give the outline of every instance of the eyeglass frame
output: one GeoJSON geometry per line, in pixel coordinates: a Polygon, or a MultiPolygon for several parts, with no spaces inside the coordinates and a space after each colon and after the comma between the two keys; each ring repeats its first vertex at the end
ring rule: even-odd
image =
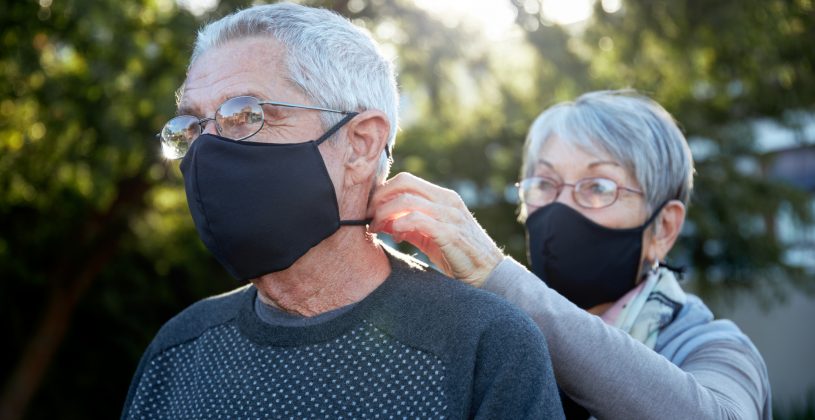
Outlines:
{"type": "Polygon", "coordinates": [[[556,193],[550,202],[541,205],[533,204],[534,206],[541,207],[554,203],[562,193],[565,187],[571,187],[572,191],[572,198],[575,203],[582,208],[589,209],[600,209],[609,207],[619,200],[621,190],[623,190],[643,196],[645,195],[644,191],[637,190],[626,186],[620,185],[615,181],[611,179],[603,177],[589,177],[580,179],[573,183],[560,182],[553,178],[549,177],[527,177],[514,184],[518,189],[519,199],[523,205],[529,205],[525,201],[522,194],[521,184],[525,181],[532,180],[551,180],[552,184],[556,186],[556,193]],[[577,198],[577,185],[585,181],[596,180],[598,179],[609,181],[615,185],[615,192],[614,199],[608,204],[598,207],[584,206],[577,198]]]}
{"type": "MultiPolygon", "coordinates": [[[[344,115],[355,114],[355,111],[342,111],[321,107],[288,103],[275,101],[263,100],[250,95],[239,95],[225,100],[220,104],[216,110],[216,114],[226,102],[234,99],[243,98],[251,98],[257,101],[261,108],[261,112],[263,112],[263,105],[270,105],[291,108],[314,110],[335,113],[344,115]]],[[[215,116],[211,117],[199,118],[193,115],[185,114],[181,114],[169,119],[163,126],[160,132],[154,136],[160,141],[165,141],[163,134],[168,124],[175,119],[182,117],[190,117],[196,119],[199,130],[199,133],[189,142],[191,143],[204,133],[204,128],[209,121],[216,121],[215,127],[218,135],[222,135],[221,129],[215,116]]],[[[235,141],[243,141],[253,136],[262,130],[265,124],[265,118],[263,118],[257,130],[251,134],[240,138],[229,138],[235,141]]],[[[265,113],[262,115],[265,117],[265,113]]]]}

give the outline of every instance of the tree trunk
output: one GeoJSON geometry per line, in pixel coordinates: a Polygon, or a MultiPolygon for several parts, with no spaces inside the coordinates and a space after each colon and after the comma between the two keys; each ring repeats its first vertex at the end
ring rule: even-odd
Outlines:
{"type": "Polygon", "coordinates": [[[38,389],[47,370],[67,332],[76,306],[88,288],[116,253],[120,241],[127,231],[127,221],[130,215],[143,208],[144,198],[151,185],[141,177],[122,181],[119,186],[119,195],[104,214],[89,218],[74,237],[85,239],[77,241],[77,246],[81,249],[82,257],[74,258],[77,254],[68,252],[49,277],[51,285],[47,304],[43,315],[13,372],[6,382],[0,402],[0,420],[17,420],[23,417],[28,405],[38,389]]]}

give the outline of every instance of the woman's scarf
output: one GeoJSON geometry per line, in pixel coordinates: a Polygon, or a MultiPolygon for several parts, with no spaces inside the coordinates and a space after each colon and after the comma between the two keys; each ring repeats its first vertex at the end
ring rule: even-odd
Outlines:
{"type": "Polygon", "coordinates": [[[613,325],[626,332],[636,340],[641,342],[651,349],[655,347],[659,333],[662,329],[673,321],[687,300],[686,294],[679,286],[675,272],[661,266],[649,273],[641,290],[623,306],[613,325]]]}

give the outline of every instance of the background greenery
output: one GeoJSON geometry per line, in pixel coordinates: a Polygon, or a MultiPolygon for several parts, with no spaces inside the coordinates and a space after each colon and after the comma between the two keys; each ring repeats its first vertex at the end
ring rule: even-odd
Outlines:
{"type": "MultiPolygon", "coordinates": [[[[203,15],[194,15],[171,0],[2,0],[0,16],[0,280],[0,317],[6,325],[0,376],[4,380],[0,418],[116,418],[139,357],[161,324],[193,301],[237,286],[208,254],[197,237],[188,214],[176,163],[162,161],[153,135],[174,111],[174,91],[182,82],[196,27],[251,2],[225,0],[203,15]]],[[[395,150],[395,171],[406,170],[458,190],[496,241],[518,259],[525,262],[523,228],[515,222],[511,184],[516,181],[526,127],[547,106],[589,90],[632,87],[653,96],[679,120],[697,155],[696,190],[687,228],[672,258],[691,267],[690,277],[697,290],[709,299],[741,289],[772,305],[788,290],[813,292],[812,273],[785,261],[786,245],[775,232],[774,221],[781,211],[801,227],[812,225],[811,194],[765,176],[770,157],[757,146],[751,124],[764,119],[800,130],[800,116],[815,112],[815,6],[812,0],[678,0],[670,1],[624,0],[619,11],[607,14],[598,0],[592,20],[580,30],[562,28],[541,17],[538,0],[515,0],[517,38],[511,45],[491,43],[478,26],[446,22],[405,0],[305,1],[336,10],[369,29],[396,56],[407,111],[395,150]]],[[[812,418],[812,403],[793,416],[812,418]]]]}

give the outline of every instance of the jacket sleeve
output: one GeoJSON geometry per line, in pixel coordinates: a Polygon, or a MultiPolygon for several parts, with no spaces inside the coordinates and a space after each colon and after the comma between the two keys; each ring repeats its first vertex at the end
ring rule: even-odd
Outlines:
{"type": "Polygon", "coordinates": [[[482,419],[563,419],[564,416],[545,339],[533,322],[518,312],[511,316],[503,316],[495,319],[487,325],[479,339],[473,386],[473,397],[471,418],[482,419]]]}
{"type": "Polygon", "coordinates": [[[582,310],[548,287],[527,269],[508,257],[495,268],[483,287],[505,298],[528,313],[546,336],[557,380],[562,389],[596,418],[645,418],[770,419],[769,387],[763,360],[753,347],[738,340],[722,338],[704,343],[691,350],[678,366],[618,329],[607,325],[599,318],[582,310]]]}

